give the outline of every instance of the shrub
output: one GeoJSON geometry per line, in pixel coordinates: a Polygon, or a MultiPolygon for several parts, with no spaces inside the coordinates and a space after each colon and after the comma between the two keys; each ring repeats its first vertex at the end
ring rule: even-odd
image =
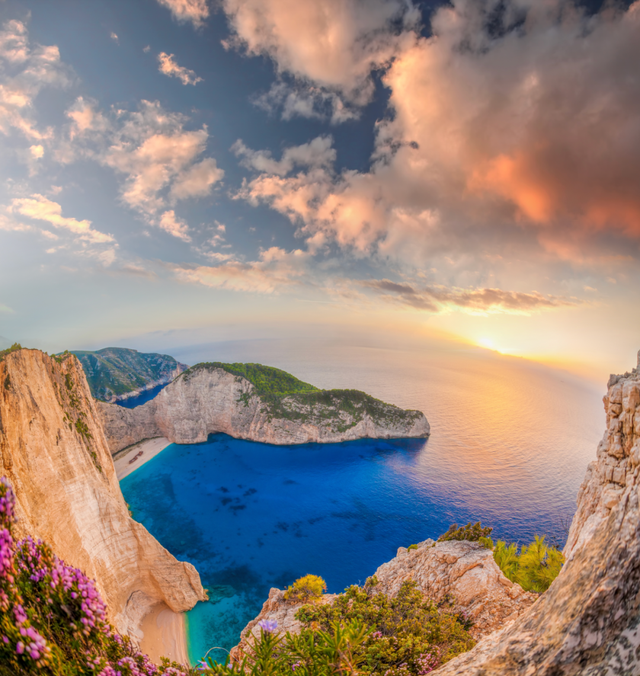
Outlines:
{"type": "Polygon", "coordinates": [[[285,600],[293,602],[307,602],[319,599],[327,589],[326,582],[319,576],[309,574],[295,581],[294,584],[287,588],[284,595],[285,600]]]}
{"type": "Polygon", "coordinates": [[[564,558],[561,552],[555,547],[546,545],[544,536],[535,536],[534,542],[527,546],[523,546],[518,555],[518,547],[515,543],[507,546],[504,541],[498,541],[494,550],[494,559],[507,578],[517,583],[525,590],[540,593],[546,591],[559,573],[564,562],[564,558]]]}
{"type": "Polygon", "coordinates": [[[407,549],[410,550],[416,550],[418,549],[418,545],[416,544],[410,544],[407,549]]]}
{"type": "Polygon", "coordinates": [[[493,529],[492,527],[482,527],[481,522],[479,521],[473,525],[469,523],[465,526],[459,528],[457,523],[452,524],[446,532],[438,538],[438,541],[450,541],[454,540],[459,541],[478,541],[482,538],[489,538],[490,535],[493,529]]]}
{"type": "Polygon", "coordinates": [[[167,661],[159,668],[133,646],[129,638],[118,635],[106,621],[106,607],[93,582],[79,570],[69,566],[59,559],[46,544],[28,537],[16,544],[13,535],[15,516],[15,497],[7,479],[1,478],[0,483],[0,675],[5,676],[83,676],[91,674],[97,676],[185,676],[185,669],[167,661]]]}

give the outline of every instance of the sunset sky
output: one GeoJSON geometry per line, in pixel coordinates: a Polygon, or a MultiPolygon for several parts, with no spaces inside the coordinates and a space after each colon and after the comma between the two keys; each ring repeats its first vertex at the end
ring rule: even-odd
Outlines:
{"type": "Polygon", "coordinates": [[[0,337],[49,350],[144,343],[144,337],[174,333],[245,338],[300,332],[394,332],[420,339],[458,340],[588,373],[623,371],[634,365],[640,337],[640,1],[614,4],[555,0],[453,0],[449,3],[389,0],[0,0],[0,337]]]}

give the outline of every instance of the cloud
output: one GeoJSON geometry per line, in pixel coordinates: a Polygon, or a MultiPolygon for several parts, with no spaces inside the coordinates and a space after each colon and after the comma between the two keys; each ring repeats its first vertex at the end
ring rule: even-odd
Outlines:
{"type": "Polygon", "coordinates": [[[97,160],[126,176],[121,195],[123,202],[152,220],[159,210],[165,210],[168,204],[191,197],[201,197],[210,193],[213,186],[222,179],[224,173],[212,158],[199,159],[205,150],[208,137],[207,127],[193,131],[184,130],[185,117],[165,112],[159,103],[143,101],[139,110],[135,112],[120,111],[108,138],[106,150],[97,153],[97,160]]]}
{"type": "MultiPolygon", "coordinates": [[[[228,261],[216,266],[171,266],[178,279],[184,282],[195,283],[209,287],[239,291],[271,294],[290,286],[300,284],[307,273],[309,254],[301,250],[286,251],[278,247],[273,247],[261,252],[258,260],[250,262],[228,261]]],[[[210,257],[225,261],[228,256],[212,253],[210,257]]]]}
{"type": "Polygon", "coordinates": [[[174,210],[168,210],[162,214],[158,222],[159,227],[174,236],[186,242],[190,242],[191,238],[188,233],[189,230],[187,224],[182,219],[176,218],[174,210]]]}
{"type": "Polygon", "coordinates": [[[185,22],[190,21],[196,29],[203,25],[204,21],[209,15],[209,10],[206,0],[158,0],[159,4],[169,8],[176,20],[180,22],[185,22]]]}
{"type": "Polygon", "coordinates": [[[271,86],[269,91],[253,98],[253,103],[270,114],[275,114],[280,111],[282,120],[289,120],[295,117],[300,117],[323,120],[328,119],[333,125],[359,118],[360,110],[357,105],[351,105],[336,93],[310,84],[297,82],[286,82],[280,79],[271,86]]]}
{"type": "Polygon", "coordinates": [[[175,77],[181,80],[183,85],[194,85],[204,80],[200,77],[198,77],[194,71],[184,67],[179,66],[175,60],[173,54],[166,54],[165,52],[161,52],[158,56],[159,66],[159,71],[164,74],[170,77],[175,77]]]}
{"type": "Polygon", "coordinates": [[[110,38],[115,42],[118,44],[119,44],[119,39],[118,35],[114,32],[111,32],[110,34],[110,38]]]}
{"type": "Polygon", "coordinates": [[[4,23],[0,36],[0,62],[2,73],[0,77],[0,132],[7,136],[15,130],[32,141],[50,138],[52,133],[50,129],[39,129],[32,115],[34,99],[45,86],[66,86],[70,81],[69,71],[61,62],[58,48],[54,46],[30,45],[26,26],[23,22],[12,20],[4,23]]]}
{"type": "MultiPolygon", "coordinates": [[[[358,254],[397,259],[422,267],[454,256],[485,272],[521,255],[546,264],[558,259],[577,266],[599,259],[609,265],[620,256],[638,255],[640,225],[640,81],[635,75],[635,65],[640,59],[640,1],[625,9],[609,8],[589,17],[570,1],[552,0],[542,3],[531,0],[456,0],[431,14],[432,38],[413,37],[394,43],[394,56],[382,78],[390,93],[390,114],[377,124],[375,150],[370,171],[335,171],[326,166],[275,172],[264,154],[245,155],[245,161],[264,160],[263,172],[246,183],[237,195],[253,204],[266,204],[288,217],[305,237],[319,233],[358,254]]],[[[266,4],[267,19],[244,28],[237,19],[237,34],[248,34],[247,50],[251,53],[267,50],[284,66],[322,83],[330,80],[319,65],[317,72],[290,46],[281,46],[284,32],[271,3],[266,4]]],[[[458,265],[461,274],[469,275],[469,266],[458,265]]],[[[342,86],[349,88],[349,67],[342,86]]],[[[246,17],[248,10],[238,8],[238,17],[246,17]]]]}
{"type": "Polygon", "coordinates": [[[551,295],[543,295],[537,292],[524,293],[491,288],[470,289],[448,288],[443,286],[417,287],[403,283],[397,283],[386,279],[361,281],[360,285],[366,289],[372,291],[385,300],[402,305],[435,313],[453,309],[460,309],[471,314],[495,314],[499,313],[522,314],[562,307],[578,305],[579,301],[551,295]]]}
{"type": "Polygon", "coordinates": [[[234,143],[231,149],[240,159],[243,166],[265,173],[283,176],[290,172],[296,167],[329,167],[336,161],[336,150],[332,147],[333,141],[332,136],[320,136],[305,144],[288,148],[283,152],[282,157],[279,161],[274,160],[269,151],[257,151],[249,149],[240,139],[234,143]]]}
{"type": "Polygon", "coordinates": [[[89,132],[103,132],[107,130],[109,125],[106,119],[97,109],[97,101],[84,99],[81,95],[64,114],[72,121],[72,126],[69,135],[72,141],[76,136],[81,136],[89,132]]]}
{"type": "Polygon", "coordinates": [[[9,208],[9,212],[34,220],[47,222],[55,228],[65,229],[77,235],[82,240],[94,244],[114,242],[114,237],[91,228],[92,223],[88,220],[78,220],[74,218],[62,216],[62,206],[39,194],[35,194],[28,198],[19,198],[13,199],[9,208]]]}
{"type": "Polygon", "coordinates": [[[29,148],[31,155],[34,159],[39,159],[43,157],[44,153],[44,148],[42,145],[38,144],[39,145],[33,145],[29,148]]]}
{"type": "Polygon", "coordinates": [[[373,93],[372,70],[387,65],[406,38],[407,30],[416,22],[418,14],[411,4],[397,0],[223,0],[222,5],[233,31],[232,37],[223,43],[227,47],[238,47],[253,56],[264,55],[273,60],[279,73],[288,73],[298,81],[298,85],[311,84],[325,91],[324,94],[295,86],[291,88],[281,84],[267,96],[271,103],[281,99],[285,104],[286,115],[318,116],[317,105],[324,95],[337,104],[336,94],[340,93],[340,99],[361,106],[369,101],[373,93]]]}

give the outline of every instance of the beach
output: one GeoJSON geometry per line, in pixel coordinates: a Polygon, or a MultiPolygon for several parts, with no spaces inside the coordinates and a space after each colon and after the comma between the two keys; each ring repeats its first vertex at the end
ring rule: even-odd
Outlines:
{"type": "Polygon", "coordinates": [[[140,644],[141,651],[148,655],[156,664],[160,664],[160,657],[166,657],[185,666],[189,666],[186,636],[185,618],[183,613],[174,613],[165,603],[158,603],[143,619],[140,628],[143,634],[140,644]]]}
{"type": "Polygon", "coordinates": [[[169,440],[163,437],[144,440],[118,452],[113,457],[117,478],[119,481],[133,472],[154,457],[172,443],[169,440]],[[132,459],[138,456],[135,460],[132,459]]]}

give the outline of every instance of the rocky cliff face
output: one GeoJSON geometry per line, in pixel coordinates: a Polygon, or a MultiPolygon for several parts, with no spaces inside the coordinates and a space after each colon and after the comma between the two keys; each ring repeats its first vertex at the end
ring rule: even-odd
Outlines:
{"type": "Polygon", "coordinates": [[[579,493],[577,510],[565,550],[568,561],[548,591],[519,619],[483,640],[471,651],[452,660],[437,671],[441,676],[518,675],[557,676],[561,674],[640,674],[640,358],[638,368],[621,376],[611,376],[604,402],[607,418],[607,428],[597,451],[597,460],[590,465],[579,493]]]}
{"type": "Polygon", "coordinates": [[[36,350],[21,350],[7,356],[0,364],[0,473],[8,477],[16,493],[20,532],[47,541],[58,556],[95,579],[109,609],[111,620],[121,632],[135,634],[141,618],[152,605],[163,600],[174,612],[187,610],[205,597],[198,574],[191,564],[179,562],[153,538],[143,526],[130,518],[116,478],[112,459],[80,362],[70,355],[63,359],[52,358],[36,350]]]}
{"type": "Polygon", "coordinates": [[[349,412],[340,408],[342,399],[337,395],[333,398],[329,390],[325,403],[309,405],[294,396],[283,399],[280,408],[275,412],[260,396],[254,385],[245,378],[230,373],[221,368],[189,370],[180,376],[158,394],[156,398],[144,405],[128,410],[118,406],[97,402],[111,453],[148,438],[163,436],[176,443],[186,444],[204,442],[211,433],[221,432],[237,438],[282,445],[314,442],[331,443],[362,438],[383,438],[426,437],[429,433],[429,425],[424,415],[417,411],[406,411],[378,401],[372,412],[353,406],[349,412]]]}

